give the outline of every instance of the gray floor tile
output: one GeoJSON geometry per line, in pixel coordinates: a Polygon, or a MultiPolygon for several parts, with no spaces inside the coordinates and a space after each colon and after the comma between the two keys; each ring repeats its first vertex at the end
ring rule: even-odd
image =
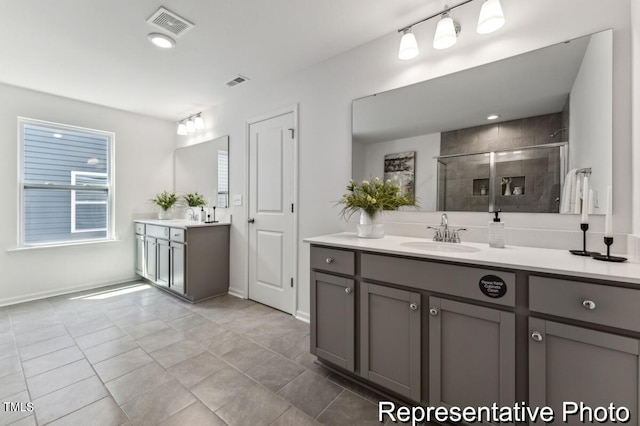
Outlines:
{"type": "Polygon", "coordinates": [[[0,378],[17,372],[21,372],[22,369],[19,356],[16,355],[0,360],[0,378]]]}
{"type": "Polygon", "coordinates": [[[62,349],[75,345],[73,338],[69,334],[46,340],[26,346],[21,347],[19,351],[21,359],[24,361],[62,349]]]}
{"type": "Polygon", "coordinates": [[[232,349],[221,356],[222,359],[242,371],[245,371],[269,358],[273,355],[273,352],[253,342],[247,340],[245,341],[239,341],[239,344],[232,349]]]}
{"type": "Polygon", "coordinates": [[[317,421],[322,424],[333,425],[341,425],[376,426],[380,424],[378,421],[378,410],[376,405],[357,395],[349,391],[344,391],[334,400],[329,405],[317,418],[317,421]]]}
{"type": "Polygon", "coordinates": [[[3,406],[3,412],[0,418],[0,426],[8,425],[18,421],[32,416],[32,412],[28,411],[27,404],[32,401],[27,392],[24,391],[7,397],[3,402],[17,403],[16,410],[9,409],[9,411],[6,411],[3,406]]]}
{"type": "Polygon", "coordinates": [[[96,371],[100,377],[105,383],[154,361],[148,354],[141,349],[138,348],[133,350],[108,359],[94,365],[96,371]]]}
{"type": "Polygon", "coordinates": [[[310,335],[303,332],[293,332],[282,337],[276,340],[269,348],[290,359],[294,359],[304,353],[309,351],[310,345],[310,335]]]}
{"type": "Polygon", "coordinates": [[[113,357],[130,351],[139,347],[135,341],[128,336],[126,336],[121,338],[98,345],[84,351],[86,358],[93,364],[95,364],[113,357]]]}
{"type": "Polygon", "coordinates": [[[19,371],[0,378],[0,398],[3,402],[8,400],[4,398],[27,390],[26,382],[23,373],[19,371]]]}
{"type": "Polygon", "coordinates": [[[143,394],[151,391],[174,378],[155,362],[153,362],[142,367],[106,383],[108,389],[118,404],[122,405],[143,394]]]}
{"type": "Polygon", "coordinates": [[[39,424],[45,424],[62,417],[90,404],[107,396],[108,393],[101,381],[95,376],[89,378],[69,386],[36,399],[33,402],[36,409],[36,417],[39,424]]]}
{"type": "Polygon", "coordinates": [[[202,316],[195,313],[190,313],[189,315],[167,322],[169,326],[177,330],[184,332],[199,326],[213,323],[202,316]]]}
{"type": "Polygon", "coordinates": [[[240,395],[232,400],[220,409],[216,411],[217,415],[230,426],[259,425],[269,425],[287,410],[290,406],[288,403],[271,392],[258,385],[253,385],[248,388],[240,395]]]}
{"type": "Polygon", "coordinates": [[[203,352],[205,349],[196,342],[189,340],[185,340],[175,343],[153,352],[150,355],[161,365],[165,368],[168,368],[176,364],[203,352]]]}
{"type": "Polygon", "coordinates": [[[191,314],[191,310],[176,303],[167,301],[163,301],[156,304],[151,305],[145,308],[145,311],[149,312],[158,316],[162,318],[179,318],[187,316],[191,314]]]}
{"type": "Polygon", "coordinates": [[[172,329],[167,329],[144,337],[136,341],[140,347],[149,353],[185,339],[185,335],[183,333],[172,329]]]}
{"type": "Polygon", "coordinates": [[[114,324],[124,328],[127,327],[133,327],[151,321],[158,320],[158,317],[155,315],[145,311],[141,308],[136,308],[132,309],[123,309],[123,313],[120,315],[112,315],[110,317],[114,324]]]}
{"type": "Polygon", "coordinates": [[[273,392],[277,391],[305,371],[304,367],[279,355],[274,355],[264,361],[252,367],[245,372],[248,376],[252,378],[273,392]]]}
{"type": "Polygon", "coordinates": [[[71,346],[66,348],[22,362],[23,368],[26,377],[31,377],[62,366],[79,360],[84,357],[81,351],[75,346],[71,346]]]}
{"type": "Polygon", "coordinates": [[[315,418],[343,389],[327,379],[309,371],[308,370],[281,389],[278,394],[288,401],[293,405],[311,417],[315,418]]]}
{"type": "Polygon", "coordinates": [[[155,425],[164,420],[181,411],[196,401],[195,397],[185,389],[176,381],[171,381],[159,387],[154,390],[139,397],[122,406],[123,410],[132,423],[138,425],[155,425]]]}
{"type": "Polygon", "coordinates": [[[115,324],[103,314],[100,315],[89,320],[85,320],[73,325],[67,325],[67,330],[68,328],[70,334],[75,338],[107,328],[111,327],[115,324]]]}
{"type": "Polygon", "coordinates": [[[224,361],[207,351],[206,351],[176,364],[167,370],[184,386],[189,388],[219,370],[229,366],[224,361]]]}
{"type": "Polygon", "coordinates": [[[320,424],[311,418],[295,408],[291,407],[271,425],[274,426],[316,426],[320,424]]]}
{"type": "Polygon", "coordinates": [[[0,360],[5,359],[11,357],[17,356],[19,353],[14,341],[11,339],[12,340],[5,343],[1,343],[0,346],[0,360]]]}
{"type": "Polygon", "coordinates": [[[37,421],[36,423],[35,415],[29,415],[29,416],[10,424],[10,426],[37,426],[37,421]]]}
{"type": "Polygon", "coordinates": [[[56,337],[62,336],[68,334],[66,327],[60,324],[49,327],[44,328],[40,328],[30,331],[16,334],[16,343],[19,348],[25,346],[29,345],[56,337]]]}
{"type": "Polygon", "coordinates": [[[165,323],[161,321],[156,319],[144,323],[126,327],[122,328],[128,335],[137,340],[151,334],[156,333],[160,331],[170,329],[165,323]]]}
{"type": "Polygon", "coordinates": [[[198,400],[186,408],[160,423],[159,426],[185,426],[189,425],[200,426],[226,426],[226,423],[223,421],[203,404],[198,400]]]}
{"type": "Polygon", "coordinates": [[[103,343],[123,337],[125,334],[116,326],[113,326],[106,328],[75,338],[77,344],[80,348],[84,350],[103,343]]]}
{"type": "Polygon", "coordinates": [[[255,382],[233,368],[229,367],[220,370],[202,381],[192,388],[191,392],[199,398],[207,407],[213,411],[217,410],[232,400],[239,397],[247,388],[256,385],[255,382]]]}
{"type": "Polygon", "coordinates": [[[252,342],[248,339],[238,334],[231,331],[224,331],[216,336],[215,338],[209,340],[204,343],[205,347],[213,353],[220,356],[232,351],[237,348],[242,347],[247,344],[252,342]]]}
{"type": "Polygon", "coordinates": [[[89,363],[84,359],[77,361],[32,377],[27,378],[27,383],[29,391],[31,397],[35,399],[52,392],[95,375],[94,371],[89,363]]]}
{"type": "Polygon", "coordinates": [[[118,426],[127,422],[127,418],[116,402],[110,397],[105,397],[65,416],[49,424],[51,426],[74,426],[86,424],[91,424],[91,426],[118,426]]]}
{"type": "Polygon", "coordinates": [[[374,392],[371,390],[361,385],[338,374],[331,372],[327,377],[328,379],[337,384],[366,399],[370,399],[374,396],[374,392]]]}
{"type": "Polygon", "coordinates": [[[207,323],[203,323],[187,330],[186,335],[192,340],[200,342],[204,342],[213,339],[217,339],[221,335],[227,332],[225,328],[220,325],[213,322],[205,318],[206,322],[207,323]]]}

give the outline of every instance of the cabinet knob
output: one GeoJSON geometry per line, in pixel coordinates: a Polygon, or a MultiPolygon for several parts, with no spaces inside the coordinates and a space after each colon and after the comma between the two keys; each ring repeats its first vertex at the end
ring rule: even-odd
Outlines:
{"type": "Polygon", "coordinates": [[[543,338],[542,334],[540,332],[536,331],[534,331],[531,335],[531,337],[534,341],[538,342],[542,342],[543,338]]]}
{"type": "Polygon", "coordinates": [[[353,289],[349,287],[346,287],[345,289],[345,293],[347,294],[351,294],[353,291],[353,289]]]}
{"type": "Polygon", "coordinates": [[[429,311],[430,315],[435,316],[437,316],[439,312],[438,309],[434,308],[430,308],[429,311]]]}
{"type": "Polygon", "coordinates": [[[414,303],[411,303],[409,306],[411,310],[416,311],[418,309],[418,305],[414,303]]]}
{"type": "Polygon", "coordinates": [[[333,263],[335,259],[331,257],[327,257],[325,260],[326,263],[329,264],[333,263]]]}
{"type": "Polygon", "coordinates": [[[590,300],[585,300],[582,302],[582,306],[587,309],[590,310],[594,310],[596,307],[596,303],[590,300]]]}

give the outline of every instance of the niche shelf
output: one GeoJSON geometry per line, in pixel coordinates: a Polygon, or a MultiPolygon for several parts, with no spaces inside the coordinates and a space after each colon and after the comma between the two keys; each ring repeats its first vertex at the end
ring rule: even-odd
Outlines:
{"type": "Polygon", "coordinates": [[[490,180],[489,178],[481,178],[479,179],[473,179],[473,187],[472,192],[473,196],[488,196],[489,192],[490,180]],[[484,186],[484,193],[482,193],[482,189],[484,186]]]}
{"type": "MultiPolygon", "coordinates": [[[[516,187],[521,187],[522,191],[520,195],[525,195],[525,180],[526,180],[525,176],[504,176],[503,178],[511,179],[511,189],[512,193],[511,196],[519,196],[514,193],[516,187]]],[[[506,185],[501,183],[500,195],[505,195],[506,185]]],[[[499,180],[502,182],[502,179],[499,180]]]]}

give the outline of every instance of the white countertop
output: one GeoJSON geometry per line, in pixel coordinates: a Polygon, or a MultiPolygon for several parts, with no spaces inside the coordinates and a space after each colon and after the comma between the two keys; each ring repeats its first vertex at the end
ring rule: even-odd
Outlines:
{"type": "Polygon", "coordinates": [[[355,233],[346,233],[341,233],[308,238],[303,241],[308,243],[321,245],[422,258],[449,261],[484,266],[507,268],[536,272],[570,275],[579,277],[626,282],[640,285],[640,262],[631,260],[621,263],[601,261],[586,257],[573,255],[565,250],[510,246],[503,248],[492,248],[485,244],[463,242],[462,245],[481,249],[476,252],[449,252],[429,251],[419,248],[403,246],[402,243],[412,243],[432,240],[421,238],[387,235],[380,239],[372,239],[358,238],[355,233]]]}
{"type": "Polygon", "coordinates": [[[198,227],[221,226],[227,226],[231,224],[227,221],[222,221],[214,223],[210,223],[198,222],[188,220],[180,219],[169,219],[165,220],[155,219],[137,219],[133,222],[155,225],[186,229],[187,228],[198,227]]]}

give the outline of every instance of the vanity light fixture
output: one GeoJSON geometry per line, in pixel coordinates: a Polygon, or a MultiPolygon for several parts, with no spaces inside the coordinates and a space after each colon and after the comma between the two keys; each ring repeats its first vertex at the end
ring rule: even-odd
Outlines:
{"type": "Polygon", "coordinates": [[[156,46],[165,49],[169,49],[175,47],[176,42],[172,38],[161,33],[150,33],[147,38],[156,46]]]}
{"type": "MultiPolygon", "coordinates": [[[[453,21],[449,13],[453,10],[475,0],[465,0],[451,7],[445,6],[444,10],[398,30],[402,35],[398,55],[399,59],[406,60],[414,58],[418,54],[419,50],[415,36],[412,32],[413,27],[436,17],[441,17],[437,25],[433,43],[434,49],[445,49],[454,45],[460,32],[460,25],[453,21]]],[[[480,13],[477,25],[477,32],[481,34],[486,34],[495,31],[503,26],[505,22],[504,14],[501,7],[500,0],[484,0],[480,13]]]]}
{"type": "Polygon", "coordinates": [[[199,112],[179,121],[178,123],[177,132],[178,135],[184,136],[197,131],[205,128],[205,124],[200,112],[199,112]]]}

